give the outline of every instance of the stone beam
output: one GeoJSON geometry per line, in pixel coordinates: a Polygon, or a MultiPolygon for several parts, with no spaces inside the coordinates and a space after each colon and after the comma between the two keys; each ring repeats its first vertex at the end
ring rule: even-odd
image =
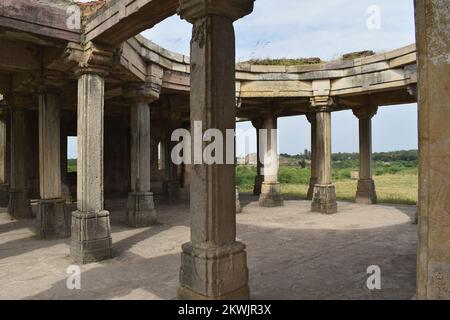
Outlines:
{"type": "Polygon", "coordinates": [[[32,70],[36,70],[40,68],[40,53],[37,47],[29,44],[22,43],[9,41],[5,40],[1,40],[0,61],[0,70],[6,72],[16,72],[32,70]]]}
{"type": "Polygon", "coordinates": [[[179,4],[179,0],[111,0],[95,14],[90,17],[86,27],[86,41],[93,41],[104,44],[113,45],[119,44],[147,29],[152,27],[166,18],[176,13],[179,4]]]}
{"type": "Polygon", "coordinates": [[[16,30],[27,33],[35,34],[47,38],[51,38],[66,41],[80,42],[81,33],[79,29],[70,29],[67,22],[71,15],[67,10],[71,4],[67,1],[56,0],[42,0],[38,1],[22,0],[0,0],[0,27],[16,30]]]}

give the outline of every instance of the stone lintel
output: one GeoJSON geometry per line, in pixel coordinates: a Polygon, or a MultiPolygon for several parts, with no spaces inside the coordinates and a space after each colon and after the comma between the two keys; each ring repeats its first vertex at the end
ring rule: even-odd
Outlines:
{"type": "Polygon", "coordinates": [[[233,21],[237,20],[253,12],[254,0],[213,0],[215,1],[207,0],[180,0],[180,5],[178,11],[182,19],[184,19],[191,23],[193,23],[199,19],[209,15],[215,15],[224,16],[233,21]]]}

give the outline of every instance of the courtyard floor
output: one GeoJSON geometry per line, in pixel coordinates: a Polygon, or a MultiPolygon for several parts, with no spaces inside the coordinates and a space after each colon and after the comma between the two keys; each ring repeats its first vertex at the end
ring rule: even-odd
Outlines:
{"type": "MultiPolygon", "coordinates": [[[[287,200],[283,208],[260,208],[255,197],[242,194],[243,213],[237,216],[238,239],[247,245],[250,291],[253,299],[412,299],[415,293],[417,226],[411,223],[417,207],[402,205],[387,205],[365,206],[343,202],[339,202],[339,214],[329,216],[309,212],[310,201],[287,200]],[[367,268],[372,265],[381,267],[381,290],[367,290],[366,282],[368,277],[367,268]]],[[[139,229],[130,229],[123,223],[126,199],[107,200],[105,206],[111,213],[111,218],[114,258],[109,261],[82,266],[81,290],[68,290],[66,284],[67,268],[72,264],[69,257],[69,239],[44,241],[34,238],[32,230],[33,220],[14,221],[9,219],[5,208],[0,209],[0,299],[175,299],[178,283],[181,244],[189,240],[189,206],[187,200],[169,204],[157,198],[157,207],[160,225],[139,229]]]]}

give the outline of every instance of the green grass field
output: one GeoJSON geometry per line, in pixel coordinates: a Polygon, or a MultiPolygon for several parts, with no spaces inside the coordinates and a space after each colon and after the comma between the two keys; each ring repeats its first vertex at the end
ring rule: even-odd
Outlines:
{"type": "MultiPolygon", "coordinates": [[[[417,168],[394,163],[383,167],[379,165],[374,165],[374,178],[379,202],[384,203],[407,204],[416,204],[418,191],[418,172],[417,168]]],[[[297,167],[281,166],[279,172],[279,180],[283,194],[289,196],[305,198],[309,187],[310,169],[297,167]]],[[[350,172],[357,168],[343,168],[336,164],[333,169],[333,179],[336,189],[338,199],[352,201],[356,195],[357,180],[350,179],[350,172]]],[[[236,178],[238,187],[241,192],[252,192],[256,168],[253,166],[238,166],[236,178]]]]}

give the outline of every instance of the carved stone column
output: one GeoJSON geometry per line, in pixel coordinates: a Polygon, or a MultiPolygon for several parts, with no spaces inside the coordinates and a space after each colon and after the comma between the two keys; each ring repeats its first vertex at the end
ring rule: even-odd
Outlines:
{"type": "Polygon", "coordinates": [[[360,167],[357,191],[355,201],[361,204],[373,204],[377,203],[377,198],[374,181],[372,178],[372,118],[377,112],[377,107],[371,107],[352,110],[354,114],[359,120],[359,142],[360,150],[359,154],[360,160],[360,167]]]}
{"type": "Polygon", "coordinates": [[[419,151],[420,155],[419,172],[419,234],[417,276],[417,299],[450,299],[450,158],[449,154],[450,146],[450,62],[449,58],[450,42],[448,32],[450,28],[449,0],[415,0],[416,18],[416,30],[418,57],[418,68],[419,80],[418,85],[419,107],[419,151]]]}
{"type": "Polygon", "coordinates": [[[38,89],[39,103],[39,163],[40,199],[38,203],[37,226],[36,232],[38,237],[47,239],[55,237],[62,238],[70,236],[70,214],[66,211],[65,202],[61,195],[60,136],[60,86],[62,86],[61,74],[55,72],[45,71],[43,75],[38,89]]]}
{"type": "MultiPolygon", "coordinates": [[[[245,245],[236,241],[235,171],[235,164],[216,164],[208,165],[202,162],[192,164],[191,187],[191,241],[183,245],[182,262],[180,274],[180,288],[177,295],[183,299],[249,299],[247,260],[245,245]]],[[[223,0],[214,1],[196,0],[181,0],[179,11],[182,17],[193,24],[193,30],[191,44],[191,128],[195,129],[194,122],[201,121],[204,130],[212,128],[219,130],[226,137],[226,129],[235,129],[235,42],[233,22],[253,11],[253,0],[237,0],[233,1],[223,0]]],[[[197,149],[192,145],[194,157],[197,149]]],[[[223,154],[230,157],[225,150],[223,154]]]]}
{"type": "Polygon", "coordinates": [[[108,73],[110,63],[112,59],[112,52],[98,47],[89,42],[85,47],[73,46],[69,57],[76,61],[75,73],[78,78],[78,134],[77,189],[77,211],[73,212],[72,217],[71,257],[78,263],[88,263],[111,258],[111,249],[112,245],[109,212],[104,210],[103,185],[103,177],[104,113],[104,93],[105,77],[108,73]]]}
{"type": "Polygon", "coordinates": [[[258,144],[259,144],[259,148],[263,155],[263,164],[264,166],[262,171],[264,178],[261,189],[259,201],[260,206],[267,207],[277,207],[285,205],[281,194],[280,185],[278,181],[278,173],[279,167],[278,156],[277,118],[271,115],[269,115],[262,120],[262,129],[260,132],[258,144]]]}
{"type": "Polygon", "coordinates": [[[8,138],[9,136],[8,131],[9,113],[6,107],[0,108],[0,207],[7,207],[9,200],[9,194],[8,163],[9,165],[8,156],[8,145],[9,147],[8,138]]]}
{"type": "Polygon", "coordinates": [[[256,157],[256,165],[257,163],[256,169],[256,173],[253,192],[253,195],[258,196],[262,195],[261,194],[262,184],[264,180],[264,177],[262,173],[263,171],[263,165],[261,159],[263,158],[262,151],[260,144],[259,130],[260,130],[262,126],[262,122],[261,119],[256,119],[251,121],[253,125],[256,130],[256,144],[257,148],[256,157]]]}
{"type": "Polygon", "coordinates": [[[29,98],[15,94],[8,98],[11,109],[11,170],[8,211],[9,215],[16,219],[25,219],[33,217],[27,188],[27,175],[25,159],[26,142],[26,129],[25,108],[29,102],[29,98]]]}
{"type": "Polygon", "coordinates": [[[152,91],[149,85],[143,84],[133,84],[127,86],[124,91],[128,100],[132,103],[131,111],[131,191],[128,196],[127,213],[127,224],[132,227],[146,227],[156,222],[156,214],[153,196],[151,190],[151,160],[150,113],[150,109],[149,104],[158,98],[152,91]]]}
{"type": "Polygon", "coordinates": [[[180,181],[178,177],[178,170],[177,165],[174,164],[172,160],[171,153],[173,148],[176,143],[171,141],[171,136],[173,131],[179,128],[181,125],[179,117],[177,114],[170,113],[166,119],[166,124],[164,134],[163,148],[164,156],[164,172],[163,193],[167,198],[172,199],[178,199],[180,196],[180,181]]]}
{"type": "Polygon", "coordinates": [[[314,188],[317,182],[317,170],[318,172],[317,163],[317,136],[316,113],[310,113],[306,115],[306,116],[311,125],[311,174],[309,187],[307,195],[307,200],[312,200],[314,193],[314,188]]]}
{"type": "Polygon", "coordinates": [[[316,143],[317,153],[317,182],[314,188],[314,193],[311,208],[313,212],[318,212],[326,214],[332,214],[337,212],[337,205],[335,187],[332,183],[332,165],[331,130],[331,108],[334,101],[329,97],[331,85],[330,80],[313,81],[313,86],[314,96],[311,100],[311,105],[312,111],[316,113],[316,121],[317,139],[316,143]]]}

